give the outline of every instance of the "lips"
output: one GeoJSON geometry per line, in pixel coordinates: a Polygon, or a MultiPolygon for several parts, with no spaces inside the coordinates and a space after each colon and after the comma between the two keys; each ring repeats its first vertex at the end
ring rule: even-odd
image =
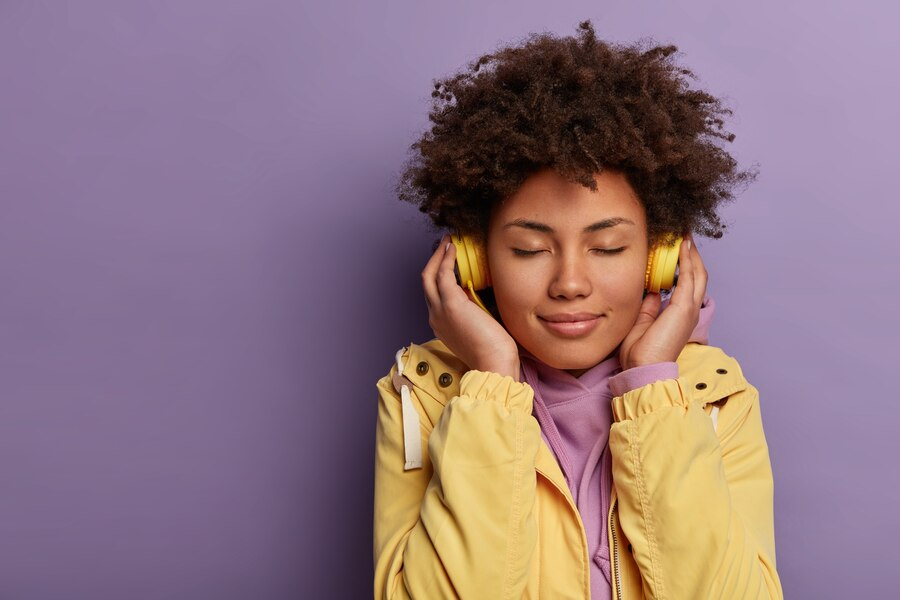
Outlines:
{"type": "Polygon", "coordinates": [[[597,326],[603,316],[593,313],[579,312],[581,313],[562,313],[542,316],[538,317],[541,323],[550,331],[554,334],[560,337],[571,338],[576,338],[588,335],[597,326]]]}
{"type": "Polygon", "coordinates": [[[540,316],[539,318],[547,321],[556,323],[569,322],[586,321],[598,318],[600,315],[595,313],[581,312],[576,313],[562,313],[540,316]]]}

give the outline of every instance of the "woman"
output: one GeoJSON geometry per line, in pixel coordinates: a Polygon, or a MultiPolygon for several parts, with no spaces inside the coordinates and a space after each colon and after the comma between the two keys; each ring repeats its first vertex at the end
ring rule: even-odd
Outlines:
{"type": "Polygon", "coordinates": [[[376,598],[782,598],[775,562],[772,477],[756,389],[746,381],[736,360],[706,342],[714,303],[706,294],[707,274],[691,231],[719,238],[724,227],[714,211],[737,184],[753,179],[712,139],[733,140],[721,130],[726,109],[706,93],[689,89],[682,76],[692,74],[668,60],[675,47],[615,47],[597,40],[590,22],[583,22],[576,38],[533,36],[526,43],[481,57],[468,71],[436,84],[432,130],[412,147],[421,151],[404,172],[399,195],[418,204],[438,226],[455,228],[483,243],[491,276],[487,315],[454,279],[455,247],[445,235],[421,274],[434,341],[401,349],[389,374],[380,380],[376,448],[374,548],[376,598]],[[682,234],[677,284],[667,302],[643,289],[649,252],[675,232],[682,234]]]}

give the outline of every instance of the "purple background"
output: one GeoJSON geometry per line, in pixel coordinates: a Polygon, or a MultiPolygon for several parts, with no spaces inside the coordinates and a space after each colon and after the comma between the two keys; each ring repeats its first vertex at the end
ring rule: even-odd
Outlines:
{"type": "Polygon", "coordinates": [[[45,1],[6,0],[0,4],[0,514],[0,599],[370,598],[375,380],[387,371],[399,346],[431,338],[418,278],[434,238],[415,209],[396,200],[391,189],[409,145],[426,126],[432,79],[450,74],[482,53],[536,30],[571,35],[581,19],[592,18],[601,38],[627,42],[646,36],[678,45],[702,87],[727,98],[735,113],[733,151],[743,164],[760,163],[761,178],[726,210],[730,233],[723,239],[699,241],[718,308],[711,340],[741,361],[746,375],[759,389],[775,475],[777,560],[785,591],[790,598],[870,598],[896,595],[900,492],[897,391],[887,380],[897,367],[895,235],[898,117],[896,9],[869,2],[591,2],[291,2],[284,0],[45,1]]]}

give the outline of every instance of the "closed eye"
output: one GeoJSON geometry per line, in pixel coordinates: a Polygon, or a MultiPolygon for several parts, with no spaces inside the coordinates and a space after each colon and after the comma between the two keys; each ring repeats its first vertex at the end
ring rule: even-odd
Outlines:
{"type": "MultiPolygon", "coordinates": [[[[516,248],[512,248],[513,253],[518,256],[532,256],[546,251],[544,250],[527,250],[516,248]]],[[[627,247],[621,247],[613,249],[595,248],[590,250],[593,252],[609,255],[610,254],[617,254],[623,252],[627,247]]]]}

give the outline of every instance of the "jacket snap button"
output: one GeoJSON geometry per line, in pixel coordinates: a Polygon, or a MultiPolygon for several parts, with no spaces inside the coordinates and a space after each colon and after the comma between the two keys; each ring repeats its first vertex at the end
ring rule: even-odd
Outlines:
{"type": "Polygon", "coordinates": [[[444,387],[448,387],[452,382],[452,376],[448,373],[442,373],[439,378],[439,382],[440,386],[444,387]]]}
{"type": "Polygon", "coordinates": [[[427,362],[423,361],[417,364],[416,371],[419,375],[424,375],[428,372],[429,368],[429,366],[427,362]]]}
{"type": "Polygon", "coordinates": [[[727,374],[727,370],[723,368],[720,368],[716,370],[716,373],[721,374],[727,374]]]}
{"type": "Polygon", "coordinates": [[[706,388],[707,386],[707,384],[702,382],[697,384],[696,385],[695,387],[700,390],[702,390],[706,388]]]}

